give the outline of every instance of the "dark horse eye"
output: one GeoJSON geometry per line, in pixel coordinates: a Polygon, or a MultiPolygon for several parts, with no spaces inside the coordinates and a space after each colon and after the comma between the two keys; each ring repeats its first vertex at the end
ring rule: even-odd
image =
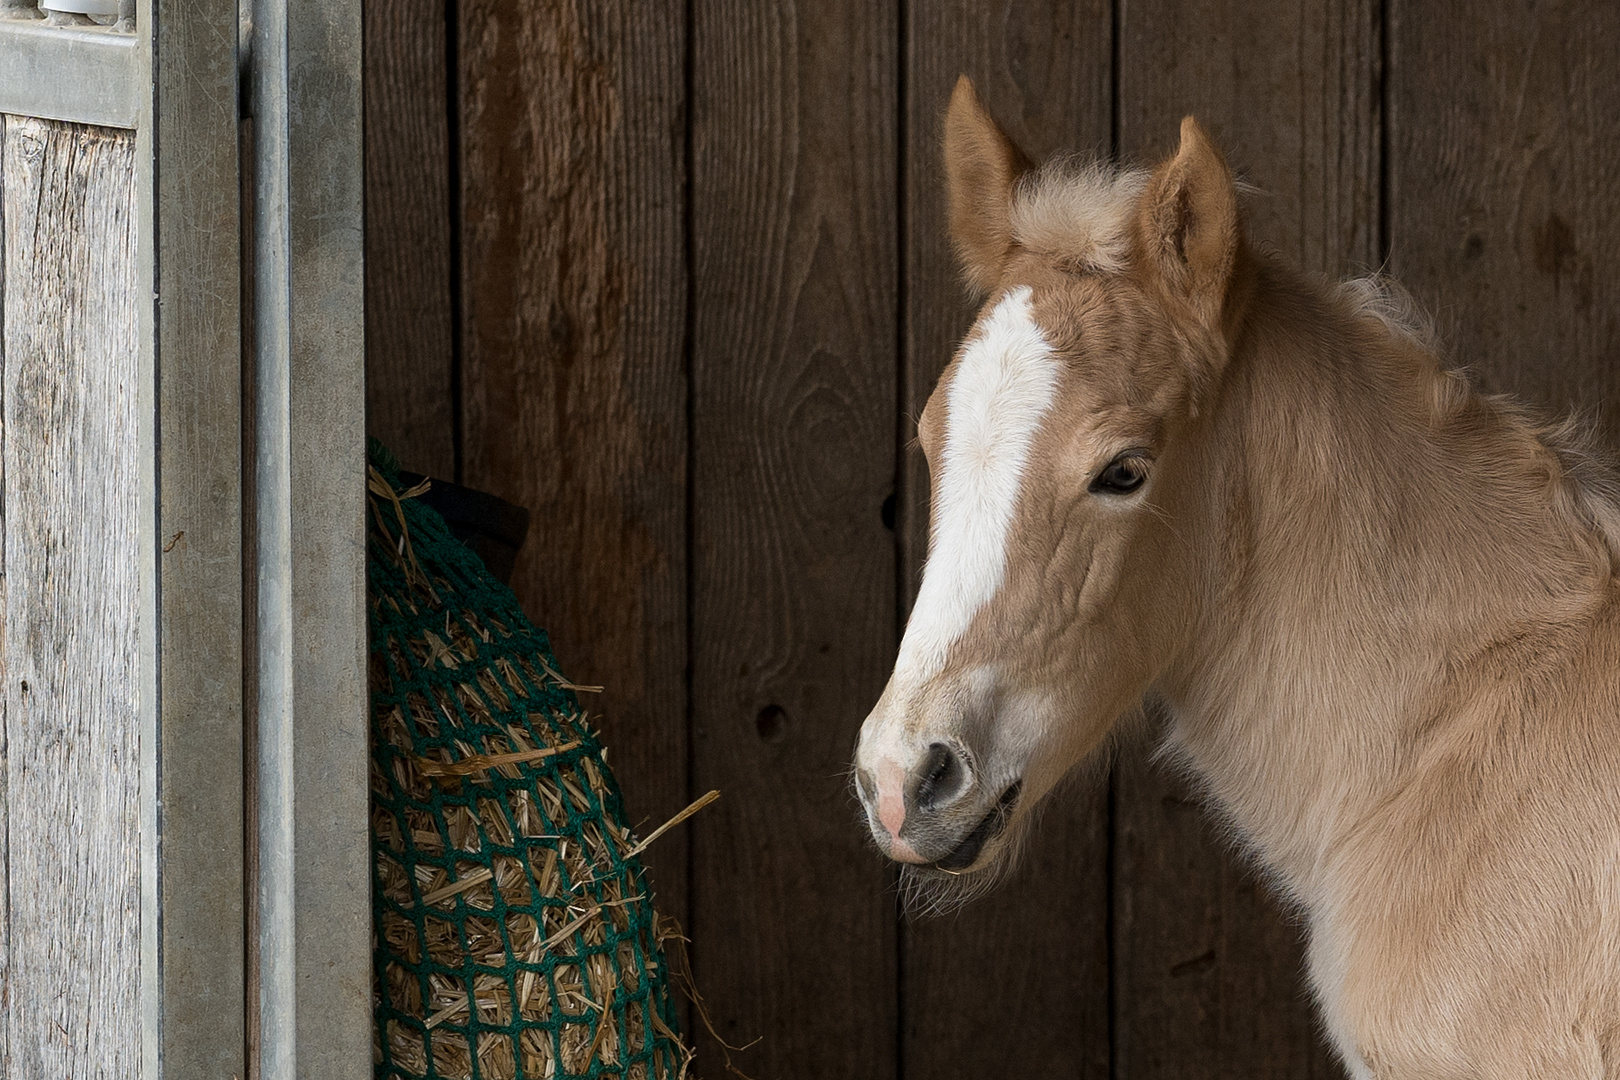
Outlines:
{"type": "Polygon", "coordinates": [[[1090,492],[1119,495],[1129,494],[1141,486],[1147,475],[1146,460],[1139,453],[1127,453],[1114,458],[1097,476],[1090,485],[1090,492]]]}

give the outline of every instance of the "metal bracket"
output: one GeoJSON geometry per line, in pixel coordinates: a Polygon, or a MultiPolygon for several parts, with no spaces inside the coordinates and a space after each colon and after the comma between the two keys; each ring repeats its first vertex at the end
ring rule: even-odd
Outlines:
{"type": "Polygon", "coordinates": [[[115,26],[80,25],[54,26],[39,18],[22,16],[31,9],[8,7],[0,11],[0,112],[127,129],[136,129],[141,111],[138,38],[120,23],[115,26]]]}

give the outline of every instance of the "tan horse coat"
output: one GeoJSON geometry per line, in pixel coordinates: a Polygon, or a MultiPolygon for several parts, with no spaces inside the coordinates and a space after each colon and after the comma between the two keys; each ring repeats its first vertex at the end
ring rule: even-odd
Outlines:
{"type": "MultiPolygon", "coordinates": [[[[1310,928],[1310,975],[1329,1033],[1354,1076],[1396,1080],[1517,1077],[1620,1078],[1620,526],[1613,475],[1565,431],[1537,424],[1516,406],[1478,394],[1444,365],[1388,292],[1364,283],[1328,284],[1254,252],[1243,239],[1237,194],[1224,160],[1189,119],[1178,154],[1148,175],[1071,170],[1032,171],[962,82],[947,119],[953,231],[970,282],[989,295],[983,320],[1021,296],[1062,372],[1022,469],[1001,584],[929,668],[901,668],[863,730],[856,769],[879,846],[930,875],[979,826],[965,879],[1005,866],[1037,800],[1145,694],[1169,712],[1168,745],[1278,890],[1297,906],[1310,928]],[[1140,491],[1099,490],[1101,470],[1129,446],[1150,472],[1140,491]],[[949,772],[948,799],[928,786],[949,772]]],[[[962,360],[946,373],[919,427],[936,478],[957,405],[945,401],[962,360]]]]}

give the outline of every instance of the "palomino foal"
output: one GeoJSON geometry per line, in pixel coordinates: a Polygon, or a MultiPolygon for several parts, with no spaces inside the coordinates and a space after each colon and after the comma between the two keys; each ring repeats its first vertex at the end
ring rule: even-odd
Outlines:
{"type": "Polygon", "coordinates": [[[946,162],[953,236],[970,283],[989,298],[918,422],[932,477],[932,546],[891,681],[860,733],[855,780],[878,846],[915,876],[984,882],[1010,860],[1035,804],[1145,696],[1169,714],[1168,744],[1309,927],[1309,974],[1332,1040],[1356,1078],[1620,1077],[1620,512],[1613,478],[1568,431],[1538,426],[1512,404],[1482,396],[1442,364],[1391,295],[1367,282],[1327,285],[1246,246],[1231,173],[1195,121],[1184,121],[1179,152],[1151,173],[1053,166],[1033,171],[962,80],[947,113],[946,162]]]}

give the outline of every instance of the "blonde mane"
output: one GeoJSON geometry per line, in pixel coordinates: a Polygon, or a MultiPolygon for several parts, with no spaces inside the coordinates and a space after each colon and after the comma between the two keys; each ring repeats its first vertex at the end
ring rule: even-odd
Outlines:
{"type": "Polygon", "coordinates": [[[1398,283],[1380,273],[1344,280],[1338,287],[1342,298],[1357,316],[1378,322],[1393,336],[1403,338],[1427,352],[1438,355],[1439,345],[1433,322],[1407,290],[1398,283]]]}
{"type": "Polygon", "coordinates": [[[1060,156],[1023,176],[1014,193],[1008,217],[1013,240],[1025,249],[1069,269],[1113,273],[1125,268],[1130,252],[1130,226],[1138,200],[1150,177],[1146,170],[1122,168],[1074,156],[1060,156]]]}
{"type": "Polygon", "coordinates": [[[1556,418],[1511,396],[1482,393],[1467,368],[1445,365],[1443,349],[1432,320],[1404,287],[1381,274],[1347,279],[1331,288],[1356,318],[1376,323],[1392,337],[1406,342],[1434,360],[1436,370],[1433,394],[1437,416],[1457,416],[1477,397],[1523,435],[1547,448],[1558,462],[1563,497],[1558,508],[1600,537],[1620,573],[1620,471],[1593,418],[1579,413],[1556,418]]]}
{"type": "Polygon", "coordinates": [[[1613,455],[1605,446],[1593,418],[1580,414],[1571,414],[1559,419],[1549,419],[1534,409],[1506,396],[1491,396],[1490,400],[1497,409],[1513,418],[1554,455],[1562,472],[1558,509],[1595,534],[1607,548],[1614,573],[1620,574],[1620,472],[1613,455]]]}

